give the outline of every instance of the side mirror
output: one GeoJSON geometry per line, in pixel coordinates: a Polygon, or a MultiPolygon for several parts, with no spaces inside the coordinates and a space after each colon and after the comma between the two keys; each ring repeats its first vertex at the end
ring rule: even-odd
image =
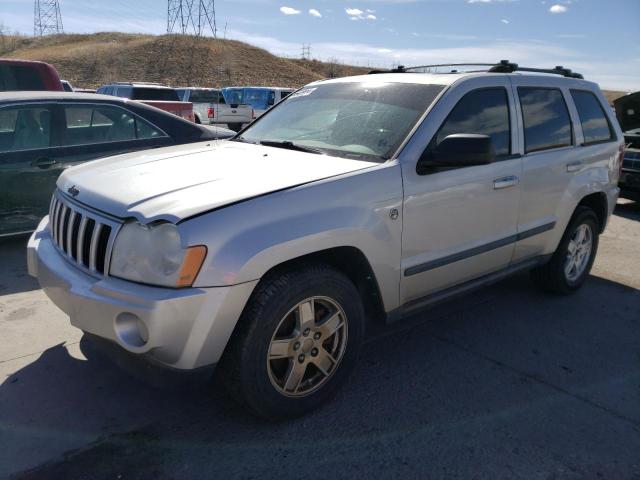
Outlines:
{"type": "Polygon", "coordinates": [[[453,134],[448,136],[435,148],[431,149],[427,149],[418,162],[418,173],[426,173],[430,169],[444,167],[464,167],[490,164],[495,161],[495,151],[491,137],[486,135],[470,134],[453,134]]]}

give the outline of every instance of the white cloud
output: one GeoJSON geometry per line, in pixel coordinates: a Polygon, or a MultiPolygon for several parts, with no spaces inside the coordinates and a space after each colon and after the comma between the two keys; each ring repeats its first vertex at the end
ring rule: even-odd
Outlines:
{"type": "Polygon", "coordinates": [[[308,14],[309,12],[309,15],[319,18],[323,17],[322,16],[322,14],[316,9],[312,9],[314,8],[310,9],[309,8],[308,14]]]}
{"type": "Polygon", "coordinates": [[[510,22],[509,20],[505,19],[501,19],[500,21],[504,24],[509,24],[510,22]]]}
{"type": "Polygon", "coordinates": [[[351,20],[376,20],[377,18],[375,14],[375,11],[370,9],[362,10],[358,8],[345,8],[345,11],[351,20]]]}
{"type": "Polygon", "coordinates": [[[553,14],[558,14],[567,12],[568,8],[566,6],[558,4],[557,4],[550,6],[549,12],[553,14]]]}
{"type": "Polygon", "coordinates": [[[282,6],[281,8],[280,6],[280,12],[286,15],[296,15],[301,13],[301,11],[291,7],[286,6],[282,6]]]}

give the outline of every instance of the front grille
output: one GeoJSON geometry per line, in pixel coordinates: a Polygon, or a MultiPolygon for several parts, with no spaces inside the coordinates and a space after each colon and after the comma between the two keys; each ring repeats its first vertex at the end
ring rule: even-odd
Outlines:
{"type": "Polygon", "coordinates": [[[623,168],[627,169],[640,170],[640,151],[625,150],[625,153],[623,163],[623,168]]]}
{"type": "Polygon", "coordinates": [[[59,251],[65,255],[67,259],[83,269],[95,275],[103,276],[108,274],[108,265],[113,244],[120,223],[116,220],[105,217],[75,203],[63,196],[59,191],[53,194],[49,213],[51,236],[59,251]]]}

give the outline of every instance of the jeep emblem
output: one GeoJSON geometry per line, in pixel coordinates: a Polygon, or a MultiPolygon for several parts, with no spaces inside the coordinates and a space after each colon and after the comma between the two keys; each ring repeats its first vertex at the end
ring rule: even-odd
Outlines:
{"type": "Polygon", "coordinates": [[[75,198],[80,192],[76,187],[77,186],[73,185],[66,191],[75,198]]]}

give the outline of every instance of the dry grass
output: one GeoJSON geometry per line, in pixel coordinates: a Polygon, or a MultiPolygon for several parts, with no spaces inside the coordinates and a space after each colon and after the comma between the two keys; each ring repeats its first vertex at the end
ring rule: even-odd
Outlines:
{"type": "MultiPolygon", "coordinates": [[[[95,88],[105,83],[115,81],[143,81],[158,82],[176,86],[196,85],[205,86],[254,85],[298,87],[319,79],[362,74],[366,73],[370,68],[345,65],[335,61],[323,62],[316,60],[288,59],[275,56],[262,49],[238,41],[175,35],[154,36],[138,34],[110,33],[80,34],[51,36],[38,38],[6,35],[0,35],[0,54],[7,57],[40,60],[53,64],[63,77],[78,87],[95,88]]],[[[610,103],[626,92],[605,91],[605,95],[610,103]]]]}

